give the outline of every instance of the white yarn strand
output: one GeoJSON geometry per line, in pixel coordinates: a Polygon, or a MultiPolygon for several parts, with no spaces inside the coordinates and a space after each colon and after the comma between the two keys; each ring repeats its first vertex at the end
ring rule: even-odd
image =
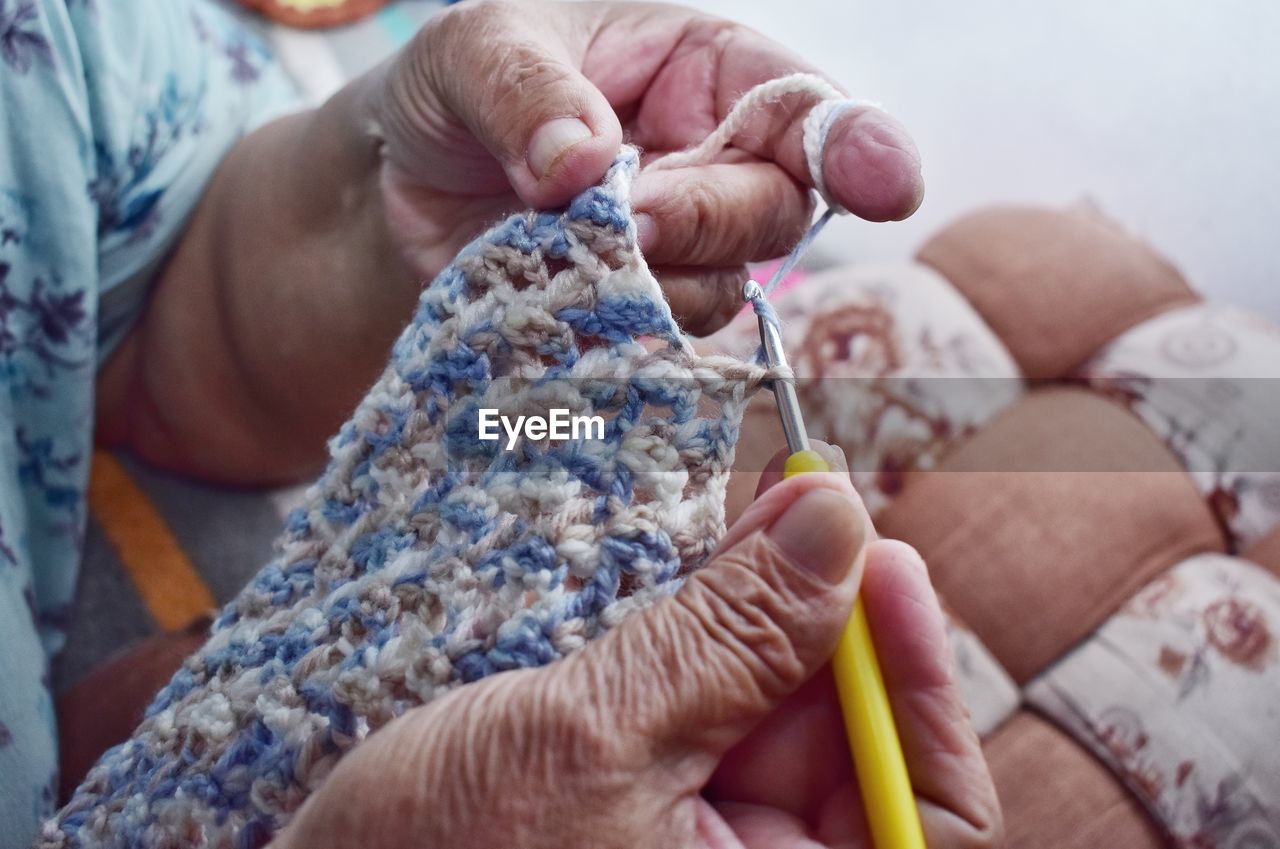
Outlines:
{"type": "Polygon", "coordinates": [[[839,116],[854,107],[862,104],[857,101],[844,99],[840,100],[821,100],[809,112],[803,124],[803,146],[809,171],[816,191],[826,204],[840,214],[847,212],[834,198],[829,192],[825,181],[823,157],[828,136],[832,127],[839,116]]]}
{"type": "Polygon", "coordinates": [[[707,164],[720,152],[730,145],[734,136],[741,132],[754,112],[766,104],[794,94],[808,94],[817,100],[803,122],[803,147],[811,179],[817,192],[829,206],[841,213],[846,212],[829,193],[823,171],[823,153],[828,135],[836,119],[851,107],[873,104],[847,99],[833,84],[812,73],[795,73],[757,85],[738,99],[718,127],[696,146],[662,156],[649,164],[646,169],[660,170],[707,164]]]}

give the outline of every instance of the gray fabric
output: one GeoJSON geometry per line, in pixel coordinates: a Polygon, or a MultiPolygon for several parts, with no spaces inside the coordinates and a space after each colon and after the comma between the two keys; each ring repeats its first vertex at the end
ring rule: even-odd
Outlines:
{"type": "Polygon", "coordinates": [[[87,527],[84,556],[68,624],[66,646],[53,663],[52,676],[55,691],[61,691],[74,684],[97,666],[118,652],[137,643],[158,629],[137,593],[132,582],[98,524],[91,517],[87,527]]]}
{"type": "Polygon", "coordinates": [[[132,478],[147,495],[220,605],[229,601],[270,558],[273,540],[281,531],[282,521],[269,491],[211,486],[154,470],[135,460],[124,459],[123,463],[132,478]]]}
{"type": "MultiPolygon", "coordinates": [[[[270,557],[272,542],[281,530],[281,515],[272,490],[238,490],[206,485],[152,469],[135,460],[119,458],[132,479],[157,511],[220,606],[233,597],[270,557]]],[[[70,612],[66,646],[53,665],[54,691],[63,691],[105,661],[161,631],[145,607],[132,580],[103,531],[91,516],[85,540],[85,551],[76,596],[70,612]]]]}

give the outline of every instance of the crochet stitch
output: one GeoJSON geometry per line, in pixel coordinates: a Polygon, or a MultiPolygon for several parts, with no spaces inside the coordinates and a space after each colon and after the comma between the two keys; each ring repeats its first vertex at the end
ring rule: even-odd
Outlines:
{"type": "Polygon", "coordinates": [[[66,807],[45,828],[42,846],[256,846],[282,827],[343,754],[389,720],[462,684],[502,671],[545,664],[581,647],[634,612],[673,592],[688,572],[702,564],[724,531],[724,494],[744,405],[770,374],[758,363],[697,355],[674,321],[656,281],[639,253],[629,197],[639,154],[626,147],[601,184],[581,194],[564,211],[514,214],[469,245],[424,291],[412,322],[395,344],[389,366],[330,445],[330,465],[288,521],[277,555],[221,614],[205,647],[189,659],[154,701],[133,737],[104,755],[66,807]],[[544,415],[554,407],[606,419],[604,440],[520,440],[514,449],[478,438],[478,413],[499,407],[504,415],[544,415]]]}

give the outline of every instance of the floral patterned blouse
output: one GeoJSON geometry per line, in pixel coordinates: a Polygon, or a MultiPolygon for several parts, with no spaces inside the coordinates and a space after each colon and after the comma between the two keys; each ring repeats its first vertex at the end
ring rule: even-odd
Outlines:
{"type": "Polygon", "coordinates": [[[74,592],[85,522],[85,494],[91,445],[95,369],[126,332],[144,304],[150,284],[221,157],[241,134],[296,106],[295,90],[261,42],[208,0],[0,0],[0,849],[27,844],[54,801],[57,739],[47,669],[62,640],[62,623],[74,592]]]}

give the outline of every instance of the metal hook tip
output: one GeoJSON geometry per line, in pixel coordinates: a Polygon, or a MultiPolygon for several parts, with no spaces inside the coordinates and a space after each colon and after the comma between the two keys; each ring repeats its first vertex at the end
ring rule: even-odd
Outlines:
{"type": "Polygon", "coordinates": [[[750,278],[744,286],[743,291],[744,297],[748,300],[753,301],[758,298],[763,296],[763,290],[759,283],[750,278]]]}

